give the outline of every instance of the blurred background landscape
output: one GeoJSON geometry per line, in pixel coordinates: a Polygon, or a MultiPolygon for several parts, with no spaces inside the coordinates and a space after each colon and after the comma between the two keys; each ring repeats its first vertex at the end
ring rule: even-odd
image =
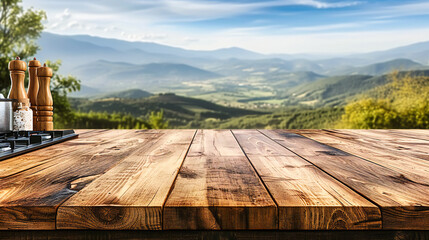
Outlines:
{"type": "Polygon", "coordinates": [[[173,24],[164,19],[148,23],[133,17],[137,9],[124,9],[136,3],[127,2],[115,12],[113,2],[94,2],[82,10],[83,1],[65,2],[2,0],[1,29],[1,90],[7,94],[10,82],[6,65],[15,55],[28,60],[35,56],[53,68],[55,73],[52,83],[54,98],[56,128],[314,128],[429,128],[429,27],[424,24],[429,19],[429,4],[422,1],[410,1],[405,4],[399,1],[352,2],[346,1],[264,1],[231,1],[160,1],[174,5],[141,4],[140,14],[149,13],[145,18],[175,17],[178,22],[173,24]],[[174,45],[174,35],[170,37],[145,32],[146,27],[157,25],[158,30],[177,25],[186,33],[200,34],[201,38],[185,42],[181,37],[174,45]],[[224,35],[225,39],[199,29],[212,27],[224,35]],[[104,18],[90,15],[90,10],[111,16],[104,18]],[[216,12],[221,7],[230,7],[230,13],[216,12]],[[106,22],[98,31],[93,22],[106,22]],[[126,30],[147,35],[127,35],[126,30]],[[165,14],[161,6],[174,13],[165,14]],[[122,18],[123,14],[131,14],[130,19],[122,18]],[[210,39],[204,47],[205,35],[210,39]],[[122,19],[114,23],[108,22],[112,19],[122,19]],[[204,10],[207,16],[196,14],[204,10]],[[126,29],[126,23],[135,26],[126,29]],[[176,8],[181,3],[185,9],[176,8]],[[154,14],[149,9],[157,9],[154,14]],[[238,22],[238,17],[246,21],[238,22]]]}

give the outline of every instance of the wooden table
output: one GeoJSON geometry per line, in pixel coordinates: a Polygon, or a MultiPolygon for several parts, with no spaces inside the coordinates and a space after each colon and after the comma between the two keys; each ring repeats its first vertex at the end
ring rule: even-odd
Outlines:
{"type": "Polygon", "coordinates": [[[321,230],[429,230],[429,130],[79,130],[79,138],[9,159],[0,162],[0,230],[63,230],[78,229],[113,230],[321,230]]]}

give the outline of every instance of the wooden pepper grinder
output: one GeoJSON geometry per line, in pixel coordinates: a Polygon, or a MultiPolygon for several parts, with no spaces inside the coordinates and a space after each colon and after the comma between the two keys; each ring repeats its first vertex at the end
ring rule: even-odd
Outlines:
{"type": "Polygon", "coordinates": [[[48,67],[44,63],[43,67],[38,67],[36,71],[39,82],[39,90],[37,96],[37,113],[38,111],[37,119],[38,125],[37,129],[40,131],[51,131],[54,129],[53,124],[53,101],[50,89],[50,84],[51,78],[53,74],[52,69],[48,67]]]}
{"type": "Polygon", "coordinates": [[[37,116],[37,96],[39,89],[39,83],[36,71],[38,67],[42,67],[40,61],[36,60],[36,58],[34,58],[34,60],[29,61],[28,68],[29,66],[29,79],[28,96],[30,100],[31,106],[32,111],[33,109],[33,127],[34,131],[38,131],[37,116]]]}
{"type": "Polygon", "coordinates": [[[8,97],[10,99],[14,99],[18,100],[13,103],[13,109],[14,111],[18,109],[18,106],[27,107],[29,106],[30,102],[24,85],[25,73],[27,66],[25,62],[21,61],[19,57],[16,57],[16,59],[9,62],[8,68],[10,72],[11,84],[11,88],[8,97]]]}

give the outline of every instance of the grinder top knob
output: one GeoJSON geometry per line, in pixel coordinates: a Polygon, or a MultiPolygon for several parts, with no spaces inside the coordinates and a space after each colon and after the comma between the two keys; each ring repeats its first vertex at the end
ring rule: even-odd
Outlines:
{"type": "Polygon", "coordinates": [[[38,61],[34,56],[34,59],[30,61],[29,60],[28,66],[31,67],[41,67],[41,65],[40,61],[38,61]]]}
{"type": "Polygon", "coordinates": [[[37,76],[40,77],[52,77],[53,75],[52,69],[46,66],[46,62],[43,66],[43,67],[38,68],[37,71],[37,76]]]}
{"type": "Polygon", "coordinates": [[[8,69],[11,71],[26,71],[27,67],[26,63],[23,61],[21,61],[19,57],[16,57],[16,59],[9,62],[8,69]]]}

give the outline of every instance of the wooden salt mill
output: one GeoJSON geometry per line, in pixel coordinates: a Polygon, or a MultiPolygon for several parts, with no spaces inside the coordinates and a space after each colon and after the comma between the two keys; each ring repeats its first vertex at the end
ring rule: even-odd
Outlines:
{"type": "Polygon", "coordinates": [[[25,76],[25,72],[27,68],[26,62],[22,61],[21,61],[19,57],[16,57],[16,60],[13,60],[9,62],[8,68],[10,72],[11,84],[11,88],[8,97],[10,99],[14,99],[18,100],[13,103],[13,109],[14,111],[18,109],[19,102],[20,104],[21,102],[22,106],[22,107],[29,106],[30,102],[24,85],[25,76]]]}
{"type": "Polygon", "coordinates": [[[30,100],[31,106],[32,111],[33,109],[33,130],[36,131],[38,130],[37,117],[37,97],[39,89],[39,83],[36,71],[38,67],[41,67],[41,63],[34,58],[34,60],[29,61],[28,68],[29,66],[29,79],[28,96],[30,100]]]}
{"type": "Polygon", "coordinates": [[[37,96],[37,124],[38,122],[37,129],[40,131],[51,131],[54,129],[53,124],[53,101],[50,89],[50,84],[51,78],[53,74],[52,69],[48,67],[44,63],[43,67],[38,67],[36,71],[39,82],[39,90],[37,96]]]}

